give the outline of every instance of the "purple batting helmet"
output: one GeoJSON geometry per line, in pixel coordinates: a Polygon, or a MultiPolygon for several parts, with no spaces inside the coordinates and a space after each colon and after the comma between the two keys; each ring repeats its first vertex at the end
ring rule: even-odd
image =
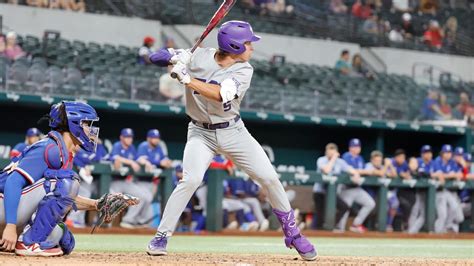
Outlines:
{"type": "Polygon", "coordinates": [[[260,36],[254,34],[251,26],[248,22],[233,20],[223,23],[219,29],[218,34],[218,45],[221,50],[233,54],[242,54],[245,50],[245,42],[254,42],[260,40],[260,36]]]}

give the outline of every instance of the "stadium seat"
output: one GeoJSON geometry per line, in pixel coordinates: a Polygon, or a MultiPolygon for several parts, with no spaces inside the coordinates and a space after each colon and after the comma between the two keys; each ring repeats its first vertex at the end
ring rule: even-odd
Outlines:
{"type": "Polygon", "coordinates": [[[26,88],[25,83],[27,82],[28,78],[28,67],[26,64],[20,63],[15,62],[8,70],[7,73],[7,79],[6,84],[7,90],[10,90],[24,92],[28,92],[28,88],[26,88]]]}
{"type": "Polygon", "coordinates": [[[66,95],[72,95],[76,96],[80,95],[81,91],[82,83],[82,74],[78,69],[73,67],[70,67],[66,69],[65,73],[64,82],[61,91],[63,93],[66,95]]]}
{"type": "Polygon", "coordinates": [[[47,69],[46,73],[47,81],[44,85],[45,88],[48,88],[47,92],[54,94],[55,92],[60,90],[62,85],[64,81],[64,76],[63,72],[59,67],[55,66],[51,66],[47,69]]]}
{"type": "Polygon", "coordinates": [[[34,93],[40,93],[44,92],[44,88],[43,85],[47,82],[47,78],[45,75],[46,69],[46,65],[35,63],[37,64],[32,64],[32,66],[28,69],[27,76],[27,80],[25,84],[25,87],[27,91],[34,93]]]}

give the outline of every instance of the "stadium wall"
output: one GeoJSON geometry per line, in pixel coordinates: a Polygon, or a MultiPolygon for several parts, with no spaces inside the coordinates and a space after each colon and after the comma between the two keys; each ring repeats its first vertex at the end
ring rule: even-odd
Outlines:
{"type": "Polygon", "coordinates": [[[387,67],[387,72],[412,76],[412,68],[415,63],[424,63],[438,67],[457,75],[466,81],[474,81],[474,58],[470,57],[454,55],[440,54],[419,51],[405,50],[382,47],[375,47],[371,49],[380,59],[384,61],[387,67]],[[403,61],[399,59],[403,57],[403,61]]]}
{"type": "Polygon", "coordinates": [[[105,15],[86,13],[79,13],[68,11],[43,9],[6,4],[0,4],[0,13],[3,19],[4,30],[13,30],[23,35],[28,34],[38,37],[42,37],[45,30],[54,30],[60,32],[62,38],[73,40],[79,40],[87,42],[107,43],[115,45],[136,46],[140,46],[145,35],[152,35],[156,39],[157,43],[161,43],[161,22],[137,18],[123,17],[105,15]]]}

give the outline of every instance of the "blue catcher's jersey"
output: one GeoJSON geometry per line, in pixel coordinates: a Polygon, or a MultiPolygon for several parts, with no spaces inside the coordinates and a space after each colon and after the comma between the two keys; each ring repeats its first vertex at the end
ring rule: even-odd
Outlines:
{"type": "Polygon", "coordinates": [[[364,169],[364,167],[365,163],[363,158],[361,157],[363,156],[358,155],[354,157],[349,152],[345,152],[342,157],[342,159],[355,169],[364,169]]]}
{"type": "Polygon", "coordinates": [[[72,163],[73,156],[67,150],[62,137],[59,132],[54,131],[48,132],[48,137],[41,140],[26,148],[20,156],[13,158],[11,163],[4,169],[0,175],[0,193],[4,192],[4,187],[8,177],[22,177],[27,181],[26,184],[29,185],[34,183],[43,177],[44,172],[48,169],[72,169],[73,164],[72,163]]]}
{"type": "Polygon", "coordinates": [[[162,160],[167,159],[168,159],[160,145],[158,145],[155,147],[150,146],[147,141],[143,141],[138,147],[137,156],[136,156],[138,161],[139,158],[144,158],[154,165],[159,167],[162,160]]]}

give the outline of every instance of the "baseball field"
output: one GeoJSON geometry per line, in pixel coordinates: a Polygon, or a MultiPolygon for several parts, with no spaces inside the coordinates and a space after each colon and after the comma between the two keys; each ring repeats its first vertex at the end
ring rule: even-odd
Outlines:
{"type": "Polygon", "coordinates": [[[159,264],[176,265],[201,265],[205,264],[222,265],[298,264],[349,265],[353,264],[382,265],[474,265],[474,241],[470,239],[403,239],[339,237],[312,237],[311,240],[316,244],[319,256],[315,262],[303,262],[295,252],[285,248],[281,237],[264,236],[176,236],[171,239],[168,246],[169,256],[153,257],[146,255],[144,251],[150,237],[145,235],[95,235],[79,234],[76,238],[76,249],[71,255],[58,258],[27,258],[17,257],[12,254],[0,253],[0,265],[113,265],[117,264],[128,265],[155,265],[159,264]]]}

